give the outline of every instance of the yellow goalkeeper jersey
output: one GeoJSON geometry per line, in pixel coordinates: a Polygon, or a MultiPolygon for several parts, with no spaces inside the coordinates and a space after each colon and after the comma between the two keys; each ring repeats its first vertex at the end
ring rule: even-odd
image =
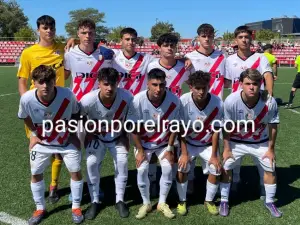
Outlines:
{"type": "MultiPolygon", "coordinates": [[[[55,69],[56,73],[56,86],[64,86],[65,81],[64,80],[64,66],[63,62],[64,58],[64,46],[61,44],[55,43],[48,47],[43,47],[38,44],[36,44],[24,50],[21,55],[19,69],[16,77],[25,78],[31,78],[31,73],[37,66],[44,65],[51,66],[55,69]]],[[[30,89],[33,89],[34,87],[33,81],[31,81],[30,89]]]]}

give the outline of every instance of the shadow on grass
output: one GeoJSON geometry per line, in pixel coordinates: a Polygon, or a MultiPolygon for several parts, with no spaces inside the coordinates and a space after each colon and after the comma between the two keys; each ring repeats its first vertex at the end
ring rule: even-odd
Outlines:
{"type": "MultiPolygon", "coordinates": [[[[276,197],[278,200],[276,204],[280,207],[287,205],[300,198],[300,189],[291,186],[291,184],[300,178],[300,165],[292,165],[289,167],[276,167],[278,183],[277,184],[277,192],[276,197]]],[[[255,166],[242,166],[241,171],[241,184],[239,187],[237,194],[230,193],[230,206],[236,206],[242,203],[250,201],[254,201],[260,198],[259,175],[255,166]]],[[[203,205],[205,197],[207,176],[203,175],[201,166],[195,168],[194,194],[188,196],[188,205],[203,205]]],[[[137,184],[137,174],[136,170],[130,170],[125,194],[125,200],[129,207],[142,204],[142,200],[137,184]]],[[[114,176],[101,177],[101,188],[104,193],[104,197],[102,206],[100,210],[106,207],[115,206],[115,193],[114,176]]],[[[176,207],[178,202],[176,191],[170,191],[167,201],[171,208],[176,207]]],[[[83,193],[82,205],[90,204],[90,199],[87,184],[85,181],[83,193]]],[[[70,208],[70,205],[64,205],[52,210],[49,214],[56,213],[56,212],[70,208]]],[[[59,190],[59,195],[61,196],[69,195],[70,191],[70,188],[63,188],[59,190]]],[[[157,182],[159,182],[161,172],[160,167],[158,167],[157,176],[157,182]]],[[[157,202],[157,199],[153,199],[152,203],[157,202]]]]}

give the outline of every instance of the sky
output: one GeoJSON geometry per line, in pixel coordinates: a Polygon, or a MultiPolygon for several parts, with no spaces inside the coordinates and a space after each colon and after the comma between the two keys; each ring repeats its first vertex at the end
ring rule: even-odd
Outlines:
{"type": "Polygon", "coordinates": [[[168,22],[173,24],[176,31],[180,33],[182,38],[192,38],[196,36],[196,31],[199,25],[203,23],[211,23],[218,32],[216,36],[222,36],[223,33],[227,31],[233,32],[235,28],[246,23],[270,19],[276,17],[281,17],[285,15],[291,17],[295,15],[300,18],[300,0],[286,0],[281,3],[276,3],[280,1],[256,0],[247,1],[237,0],[230,0],[226,1],[218,0],[211,1],[195,0],[184,1],[172,0],[99,0],[52,0],[48,1],[36,0],[17,0],[26,15],[29,19],[29,24],[36,30],[36,19],[40,16],[46,14],[50,15],[56,19],[57,35],[63,35],[67,36],[65,29],[65,24],[70,20],[69,11],[79,9],[83,9],[91,7],[105,13],[105,26],[112,28],[118,26],[129,26],[135,28],[140,36],[147,37],[151,37],[151,28],[157,21],[168,22]]]}

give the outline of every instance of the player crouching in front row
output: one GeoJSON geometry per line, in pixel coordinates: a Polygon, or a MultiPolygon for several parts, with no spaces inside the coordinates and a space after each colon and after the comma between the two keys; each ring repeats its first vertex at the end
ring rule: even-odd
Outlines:
{"type": "Polygon", "coordinates": [[[82,114],[92,121],[109,122],[98,128],[96,132],[92,133],[87,132],[86,141],[86,153],[87,165],[88,185],[91,198],[91,205],[85,215],[85,219],[94,219],[96,216],[99,209],[99,194],[100,176],[99,169],[106,153],[107,148],[108,149],[114,161],[115,173],[116,208],[121,218],[129,217],[129,210],[124,201],[124,195],[127,182],[128,172],[128,159],[129,145],[127,135],[123,129],[119,132],[116,131],[119,127],[117,121],[123,124],[125,121],[130,102],[132,102],[133,96],[130,92],[122,88],[117,87],[118,83],[119,73],[114,68],[102,68],[98,73],[99,89],[93,91],[87,94],[81,99],[80,103],[82,114]],[[107,128],[115,130],[115,132],[109,131],[107,128]]]}
{"type": "MultiPolygon", "coordinates": [[[[221,166],[219,154],[219,133],[222,129],[223,111],[222,100],[218,97],[212,94],[208,93],[210,85],[210,81],[211,77],[209,73],[198,71],[189,75],[188,83],[191,91],[183,95],[180,99],[182,104],[181,111],[181,116],[188,129],[185,138],[186,142],[183,142],[182,149],[187,148],[189,160],[187,161],[191,161],[199,156],[201,160],[204,174],[210,173],[209,174],[206,186],[206,190],[205,205],[210,213],[214,215],[218,215],[218,210],[213,201],[218,189],[219,177],[221,170],[221,166]],[[198,120],[198,127],[195,127],[198,120]]],[[[189,171],[190,165],[189,163],[185,171],[181,166],[186,160],[187,155],[182,151],[178,164],[177,189],[180,203],[178,205],[177,210],[178,214],[183,215],[187,213],[186,205],[187,179],[187,174],[189,171]]]]}
{"type": "Polygon", "coordinates": [[[231,171],[235,166],[236,162],[242,157],[246,155],[250,155],[257,158],[264,171],[264,183],[266,195],[265,206],[270,212],[273,217],[281,217],[282,213],[277,208],[274,203],[274,198],[276,191],[275,155],[275,144],[277,133],[277,125],[279,122],[278,110],[276,102],[273,97],[267,97],[260,91],[260,87],[262,79],[262,75],[257,70],[251,69],[247,69],[240,75],[240,82],[241,90],[231,94],[227,97],[224,103],[224,129],[228,121],[244,121],[248,123],[236,123],[234,129],[226,126],[226,131],[224,135],[224,150],[223,154],[225,171],[222,175],[222,180],[220,185],[221,189],[221,200],[219,214],[222,216],[228,216],[229,210],[228,200],[230,189],[231,171]],[[253,122],[249,127],[248,122],[253,122]]]}
{"type": "Polygon", "coordinates": [[[149,71],[147,84],[148,90],[141,92],[135,96],[133,101],[130,105],[127,118],[137,125],[137,126],[143,122],[140,128],[136,127],[135,131],[131,134],[135,145],[135,153],[137,172],[138,170],[137,179],[138,186],[143,200],[143,204],[140,208],[136,218],[141,219],[145,217],[152,209],[149,190],[150,186],[150,183],[148,175],[149,166],[149,162],[154,152],[157,156],[161,165],[162,174],[160,180],[160,186],[159,201],[157,206],[157,210],[163,213],[168,218],[174,218],[175,216],[166,203],[166,199],[172,184],[172,166],[174,153],[173,152],[176,132],[171,132],[169,128],[163,127],[164,121],[170,121],[179,119],[180,103],[178,98],[172,93],[166,89],[166,76],[165,72],[156,68],[149,71]],[[155,125],[155,128],[147,126],[146,122],[149,126],[149,121],[153,125],[155,125]]]}
{"type": "Polygon", "coordinates": [[[56,74],[54,70],[48,66],[41,65],[33,70],[32,77],[36,88],[25,93],[21,98],[19,108],[18,117],[24,120],[25,124],[30,128],[31,133],[29,149],[30,153],[31,179],[31,189],[36,206],[36,210],[33,215],[29,220],[29,225],[39,224],[46,214],[45,197],[44,199],[45,185],[43,175],[45,169],[49,164],[53,153],[59,153],[62,157],[71,176],[70,185],[73,198],[72,205],[72,218],[74,223],[82,223],[83,217],[80,207],[83,186],[83,182],[80,169],[81,158],[80,143],[75,133],[73,134],[67,132],[58,132],[54,129],[47,133],[43,128],[44,120],[52,121],[54,128],[57,121],[62,120],[68,121],[71,119],[79,119],[79,107],[75,97],[69,88],[55,87],[56,74]]]}

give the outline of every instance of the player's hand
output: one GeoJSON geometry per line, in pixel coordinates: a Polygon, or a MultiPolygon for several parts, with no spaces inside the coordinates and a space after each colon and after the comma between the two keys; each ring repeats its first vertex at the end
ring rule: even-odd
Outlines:
{"type": "Polygon", "coordinates": [[[84,142],[84,147],[87,148],[88,144],[95,139],[96,139],[96,136],[94,134],[90,133],[86,133],[85,139],[84,142]]]}
{"type": "Polygon", "coordinates": [[[161,158],[164,159],[164,158],[167,159],[170,163],[172,166],[174,163],[174,152],[172,151],[167,151],[163,154],[165,155],[161,158]]]}
{"type": "Polygon", "coordinates": [[[30,139],[29,150],[30,150],[37,144],[42,144],[42,142],[40,138],[36,136],[31,136],[30,139]]]}
{"type": "Polygon", "coordinates": [[[192,65],[192,63],[190,59],[186,59],[185,62],[185,69],[187,70],[191,69],[192,65]]]}
{"type": "Polygon", "coordinates": [[[223,163],[225,163],[229,158],[233,158],[231,159],[235,160],[232,154],[232,151],[229,149],[224,149],[223,156],[223,163]]]}
{"type": "Polygon", "coordinates": [[[136,168],[139,168],[140,166],[143,162],[144,161],[146,160],[146,156],[144,151],[138,151],[138,152],[135,157],[136,159],[136,168]]]}
{"type": "Polygon", "coordinates": [[[189,158],[188,154],[181,154],[181,155],[178,161],[178,168],[181,169],[186,170],[189,160],[189,158]]]}
{"type": "Polygon", "coordinates": [[[275,154],[273,150],[268,150],[262,158],[263,161],[266,157],[267,158],[270,160],[270,164],[272,168],[273,171],[275,169],[273,168],[275,164],[275,154]]]}
{"type": "Polygon", "coordinates": [[[72,134],[74,135],[70,135],[68,140],[69,141],[67,142],[73,144],[79,151],[81,148],[81,144],[79,139],[76,134],[72,134]]]}
{"type": "Polygon", "coordinates": [[[216,173],[219,174],[221,173],[222,166],[220,162],[220,158],[218,157],[212,156],[209,161],[208,163],[209,167],[211,164],[215,166],[214,167],[216,168],[216,173]]]}
{"type": "Polygon", "coordinates": [[[275,82],[277,80],[278,76],[274,76],[273,79],[275,82]]]}
{"type": "Polygon", "coordinates": [[[112,49],[104,47],[105,46],[100,46],[99,49],[100,54],[103,58],[104,56],[104,60],[112,60],[114,55],[114,51],[112,49]]]}
{"type": "Polygon", "coordinates": [[[67,52],[71,49],[69,48],[74,48],[75,44],[75,39],[74,38],[70,38],[67,42],[67,43],[64,49],[66,53],[67,52]]]}

